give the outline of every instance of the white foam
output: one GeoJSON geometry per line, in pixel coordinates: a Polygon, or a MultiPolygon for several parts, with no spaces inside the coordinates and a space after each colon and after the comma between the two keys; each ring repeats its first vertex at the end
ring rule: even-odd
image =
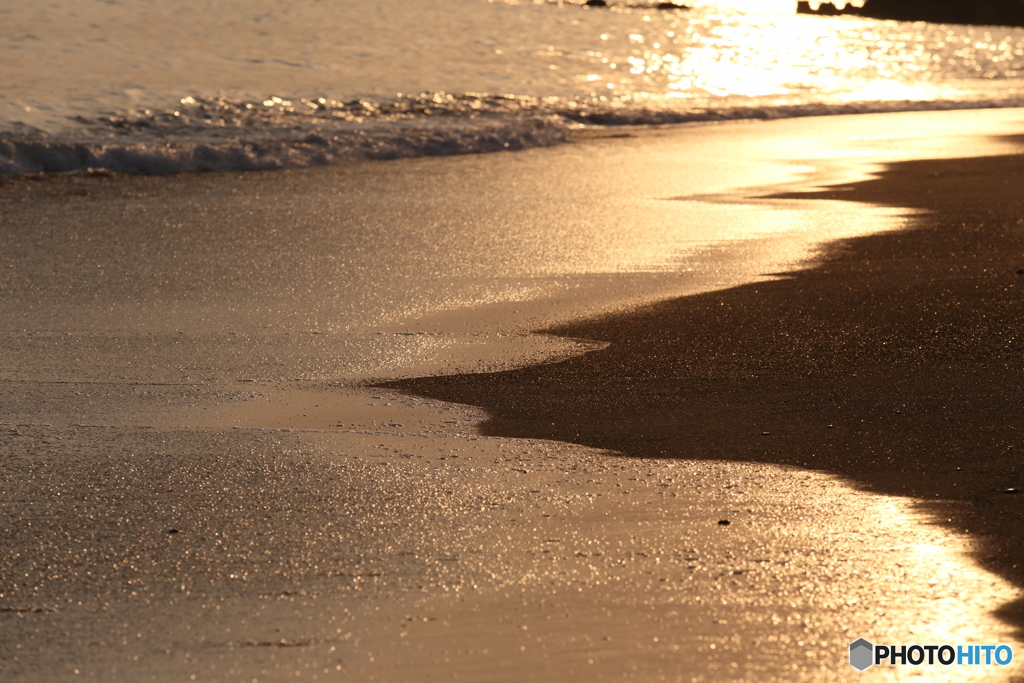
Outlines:
{"type": "Polygon", "coordinates": [[[143,132],[105,140],[0,139],[0,173],[15,174],[100,170],[134,174],[158,174],[182,172],[248,170],[267,170],[325,165],[360,159],[391,159],[405,157],[465,154],[519,149],[555,144],[566,139],[567,127],[558,121],[532,118],[493,121],[484,126],[470,119],[445,126],[415,126],[405,122],[380,125],[373,130],[337,131],[330,133],[315,129],[269,127],[229,130],[219,129],[216,137],[153,127],[143,132]]]}
{"type": "MultiPolygon", "coordinates": [[[[195,123],[195,113],[175,116],[170,112],[137,118],[114,118],[97,121],[74,136],[9,135],[0,139],[0,174],[29,174],[47,172],[107,171],[130,174],[160,174],[184,172],[266,170],[326,165],[357,160],[482,153],[554,145],[569,140],[575,128],[607,126],[640,126],[750,119],[772,119],[846,114],[1024,106],[1024,97],[992,101],[857,102],[841,104],[809,104],[769,107],[741,107],[683,110],[646,108],[545,105],[529,99],[493,98],[501,107],[471,115],[464,111],[467,101],[478,103],[490,98],[473,95],[455,97],[436,94],[410,98],[399,105],[379,105],[365,100],[334,108],[364,107],[378,113],[355,121],[341,117],[318,117],[302,112],[264,111],[247,121],[230,126],[195,123]],[[429,115],[422,112],[423,102],[432,102],[429,115]]],[[[244,104],[220,103],[221,109],[249,111],[244,104]]],[[[208,104],[195,100],[193,107],[197,112],[208,104]]]]}

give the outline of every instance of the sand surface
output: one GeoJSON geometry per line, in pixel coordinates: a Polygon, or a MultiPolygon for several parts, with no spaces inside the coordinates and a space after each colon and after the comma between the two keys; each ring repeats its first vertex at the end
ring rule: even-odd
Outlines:
{"type": "MultiPolygon", "coordinates": [[[[0,326],[4,355],[0,371],[0,524],[6,543],[0,566],[0,675],[11,681],[116,680],[845,680],[863,677],[845,664],[847,642],[862,636],[882,642],[1016,642],[1020,573],[1018,470],[1019,289],[1023,283],[1017,195],[1019,111],[896,115],[683,128],[514,154],[404,161],[272,174],[7,180],[0,188],[0,326]]],[[[927,671],[929,679],[1010,676],[979,669],[927,671]]]]}

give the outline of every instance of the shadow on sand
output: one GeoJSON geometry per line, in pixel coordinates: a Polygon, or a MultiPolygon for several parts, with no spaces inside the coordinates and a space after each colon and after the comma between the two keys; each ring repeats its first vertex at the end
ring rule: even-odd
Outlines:
{"type": "MultiPolygon", "coordinates": [[[[668,301],[618,315],[547,329],[545,333],[611,342],[607,349],[558,363],[499,373],[413,379],[386,384],[405,392],[486,408],[491,418],[481,426],[486,435],[562,440],[642,457],[752,461],[790,465],[840,474],[863,490],[913,497],[937,523],[971,533],[979,564],[1024,587],[1024,491],[1024,399],[1024,165],[1024,155],[975,159],[895,163],[871,180],[814,193],[777,195],[794,199],[838,199],[929,210],[913,219],[909,229],[832,243],[818,266],[788,274],[782,279],[668,301]]],[[[1018,628],[1024,627],[1024,601],[1001,607],[998,614],[1018,628]]]]}

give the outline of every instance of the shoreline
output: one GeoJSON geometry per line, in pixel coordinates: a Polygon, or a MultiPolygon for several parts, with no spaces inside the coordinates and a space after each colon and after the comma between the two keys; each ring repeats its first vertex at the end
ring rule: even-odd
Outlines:
{"type": "MultiPolygon", "coordinates": [[[[578,115],[565,111],[538,112],[471,125],[472,118],[448,129],[417,128],[415,122],[386,131],[341,130],[334,136],[306,132],[291,139],[279,137],[222,139],[220,130],[212,137],[185,133],[177,141],[173,132],[164,133],[167,137],[130,139],[89,132],[28,135],[0,131],[0,187],[5,183],[61,177],[157,177],[187,174],[297,171],[359,163],[479,155],[542,149],[612,138],[649,136],[696,127],[868,116],[1014,111],[1023,105],[1017,100],[949,101],[877,101],[779,106],[766,112],[765,107],[729,107],[689,113],[655,109],[624,110],[606,109],[578,115]]],[[[140,131],[150,127],[144,116],[138,121],[140,131]]]]}
{"type": "MultiPolygon", "coordinates": [[[[773,463],[838,474],[861,490],[910,498],[937,523],[951,531],[967,533],[976,541],[975,560],[1020,587],[1024,585],[1024,544],[1016,532],[1024,523],[1024,480],[1020,385],[1024,379],[1024,343],[1016,325],[1024,318],[1024,237],[1020,232],[1018,187],[1024,179],[1024,155],[890,163],[874,179],[808,192],[770,195],[775,200],[837,200],[924,210],[911,218],[909,229],[843,240],[829,245],[819,266],[782,274],[781,279],[663,302],[634,311],[543,329],[543,333],[603,341],[610,346],[564,362],[494,374],[402,380],[381,385],[417,395],[484,408],[490,417],[480,429],[487,436],[561,440],[638,457],[773,463]]],[[[1020,631],[1024,623],[1024,603],[1019,599],[997,611],[1020,631]]]]}
{"type": "MultiPolygon", "coordinates": [[[[833,182],[860,181],[883,161],[967,149],[992,155],[1018,148],[1017,140],[978,137],[1018,132],[1020,111],[895,115],[681,129],[511,154],[410,160],[278,173],[21,180],[0,190],[6,223],[0,233],[0,338],[8,362],[0,368],[1,525],[12,551],[0,559],[0,673],[16,681],[130,680],[295,680],[433,680],[463,674],[498,680],[564,680],[586,670],[594,680],[855,680],[844,659],[847,642],[880,628],[893,639],[958,637],[977,643],[1013,641],[1014,635],[987,610],[1017,598],[1019,589],[968,561],[974,538],[930,525],[933,515],[899,496],[871,494],[839,477],[783,465],[625,456],[557,441],[486,436],[495,426],[482,409],[421,399],[365,385],[389,379],[451,387],[510,375],[453,375],[515,369],[523,378],[618,356],[621,339],[605,349],[595,324],[629,335],[610,318],[788,285],[798,264],[833,264],[817,245],[834,240],[901,240],[904,210],[802,198],[749,199],[833,182]],[[530,336],[539,327],[564,336],[530,336]],[[587,333],[566,341],[571,326],[587,333]]],[[[558,392],[589,389],[572,379],[514,408],[558,439],[571,439],[558,392]]],[[[627,383],[642,404],[647,381],[639,372],[627,383]]],[[[656,324],[631,328],[657,342],[665,331],[656,324]]],[[[719,406],[731,395],[711,389],[704,396],[719,406]]],[[[504,386],[484,398],[510,399],[504,386]]]]}

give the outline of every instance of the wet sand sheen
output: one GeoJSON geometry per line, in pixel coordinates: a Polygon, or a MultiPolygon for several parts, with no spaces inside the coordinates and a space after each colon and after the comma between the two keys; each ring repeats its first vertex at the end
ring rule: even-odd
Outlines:
{"type": "MultiPolygon", "coordinates": [[[[774,195],[775,199],[833,199],[921,209],[907,230],[845,240],[831,246],[819,266],[786,274],[785,278],[661,303],[632,312],[546,329],[545,333],[610,342],[608,348],[563,362],[502,373],[406,380],[386,385],[423,396],[484,407],[490,416],[480,429],[485,435],[566,441],[651,459],[700,459],[774,463],[839,474],[862,490],[909,497],[928,518],[955,532],[971,535],[976,561],[1019,586],[1024,585],[1024,463],[1021,383],[1024,378],[1024,218],[1024,203],[1018,190],[1024,182],[1024,156],[892,163],[874,179],[815,192],[774,195]]],[[[1024,622],[1020,601],[998,607],[998,613],[1020,629],[1024,622]]]]}
{"type": "MultiPolygon", "coordinates": [[[[1014,112],[835,119],[693,128],[517,154],[359,165],[283,174],[22,180],[4,188],[3,340],[0,517],[9,553],[2,557],[0,673],[16,681],[113,680],[450,680],[453,674],[477,680],[698,680],[860,680],[845,663],[846,643],[859,635],[890,641],[1010,642],[1011,630],[988,614],[1019,591],[965,558],[994,547],[967,518],[904,496],[902,473],[927,458],[889,463],[884,445],[931,447],[928,434],[889,440],[941,398],[923,341],[911,343],[920,314],[882,316],[896,302],[912,307],[940,289],[953,305],[989,279],[961,266],[989,268],[996,283],[1006,237],[937,226],[938,241],[900,232],[846,242],[816,267],[777,281],[764,274],[812,256],[815,241],[894,227],[899,210],[793,198],[750,201],[736,187],[807,179],[864,178],[858,148],[900,148],[957,138],[989,151],[1013,144],[976,137],[979,129],[1014,127],[1014,112]],[[399,385],[487,407],[491,413],[363,386],[370,379],[506,369],[603,346],[571,361],[508,373],[407,381],[399,385]],[[552,324],[663,298],[667,292],[698,295],[590,323],[552,324]],[[876,396],[879,375],[903,404],[898,414],[876,396]],[[524,335],[542,324],[579,341],[524,335]],[[755,279],[758,284],[710,294],[700,292],[755,279]],[[693,249],[724,235],[707,259],[693,249]],[[903,299],[884,288],[902,273],[903,299]],[[853,370],[837,349],[861,353],[853,370]],[[922,372],[903,380],[892,370],[908,367],[922,372]],[[689,262],[697,273],[671,273],[689,262]]],[[[999,437],[965,400],[1008,378],[996,329],[948,312],[940,331],[954,371],[980,367],[964,390],[953,373],[940,375],[975,446],[999,437]],[[974,365],[949,339],[980,343],[974,365]]],[[[1011,179],[1013,157],[973,163],[979,174],[1011,179]]],[[[1013,300],[984,295],[990,321],[1013,318],[1013,300]]],[[[906,179],[890,184],[893,207],[917,193],[906,179]]],[[[943,198],[976,219],[974,202],[944,190],[943,198]]],[[[954,435],[940,416],[927,423],[955,447],[954,435]]],[[[966,480],[991,484],[991,472],[973,472],[966,480]]]]}

